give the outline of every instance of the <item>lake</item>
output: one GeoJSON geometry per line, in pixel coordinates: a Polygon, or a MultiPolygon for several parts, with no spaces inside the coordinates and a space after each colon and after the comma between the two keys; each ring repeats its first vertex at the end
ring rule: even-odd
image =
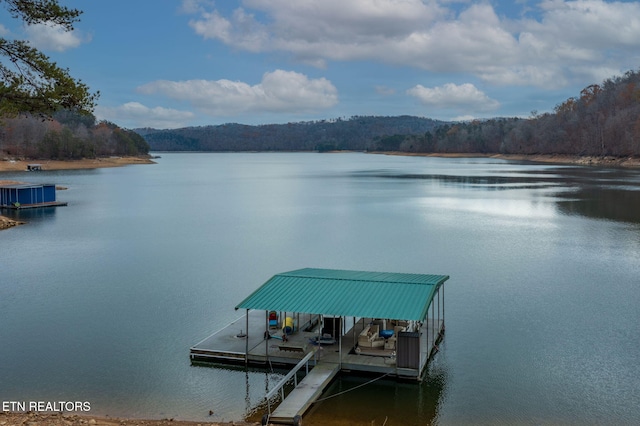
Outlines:
{"type": "Polygon", "coordinates": [[[0,401],[88,401],[93,415],[208,421],[259,419],[261,397],[282,373],[193,366],[189,359],[189,347],[241,315],[232,308],[275,273],[307,267],[451,275],[446,284],[446,336],[421,385],[347,376],[336,381],[305,417],[305,425],[362,425],[567,424],[640,424],[640,170],[632,170],[518,162],[487,158],[443,158],[388,156],[357,153],[326,154],[308,153],[163,153],[157,164],[90,170],[0,173],[0,178],[65,186],[56,195],[67,207],[3,212],[29,223],[0,233],[0,401]]]}

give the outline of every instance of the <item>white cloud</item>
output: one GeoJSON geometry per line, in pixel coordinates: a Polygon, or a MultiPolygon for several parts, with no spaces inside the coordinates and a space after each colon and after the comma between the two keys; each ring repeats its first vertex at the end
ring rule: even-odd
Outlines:
{"type": "MultiPolygon", "coordinates": [[[[471,73],[492,84],[558,87],[589,75],[595,77],[593,69],[624,71],[636,67],[640,57],[640,2],[609,2],[602,0],[543,0],[534,13],[513,19],[497,14],[489,2],[456,2],[455,8],[447,1],[396,0],[243,0],[243,7],[226,16],[211,7],[200,6],[198,16],[189,24],[204,38],[215,39],[235,48],[256,52],[288,52],[302,62],[325,67],[327,61],[371,60],[439,72],[458,72],[471,73]]],[[[522,11],[529,10],[529,6],[521,5],[522,11]]]]}
{"type": "Polygon", "coordinates": [[[84,38],[76,31],[66,31],[61,25],[53,24],[33,24],[26,27],[27,38],[33,46],[41,50],[51,50],[60,52],[78,47],[84,42],[90,41],[88,37],[84,38]]]}
{"type": "Polygon", "coordinates": [[[392,88],[386,86],[380,85],[376,85],[375,88],[376,93],[380,94],[378,95],[389,96],[396,94],[396,90],[392,88]]]}
{"type": "Polygon", "coordinates": [[[227,44],[250,51],[261,51],[268,42],[268,35],[265,30],[263,25],[257,22],[252,15],[245,13],[243,9],[236,9],[233,14],[231,21],[221,16],[217,11],[210,12],[202,11],[200,20],[192,20],[188,23],[194,30],[198,34],[202,36],[206,39],[217,39],[227,44]]]}
{"type": "Polygon", "coordinates": [[[334,106],[338,101],[337,90],[332,83],[324,78],[310,79],[305,75],[289,71],[278,70],[264,74],[261,83],[252,86],[244,82],[223,79],[214,81],[206,80],[171,81],[161,80],[145,84],[137,89],[139,93],[148,94],[163,94],[172,99],[188,102],[198,109],[210,115],[225,116],[249,112],[255,113],[286,112],[293,113],[317,111],[334,106]]]}
{"type": "Polygon", "coordinates": [[[137,102],[129,102],[117,107],[109,107],[97,106],[95,110],[96,117],[100,120],[105,120],[120,123],[126,127],[149,127],[163,129],[185,127],[191,119],[195,117],[194,113],[187,111],[182,111],[160,107],[150,108],[137,102]]]}
{"type": "Polygon", "coordinates": [[[198,13],[203,11],[209,8],[213,8],[215,6],[215,2],[212,0],[182,0],[182,4],[179,8],[179,12],[189,14],[198,13]]]}
{"type": "Polygon", "coordinates": [[[416,98],[425,106],[441,109],[451,109],[464,112],[467,115],[472,112],[488,112],[496,110],[499,106],[499,102],[490,98],[472,84],[468,83],[457,85],[452,83],[448,83],[441,86],[432,88],[428,88],[421,85],[417,85],[407,91],[407,94],[416,98]]]}
{"type": "Polygon", "coordinates": [[[4,25],[0,24],[0,36],[4,36],[9,34],[10,32],[4,25]]]}

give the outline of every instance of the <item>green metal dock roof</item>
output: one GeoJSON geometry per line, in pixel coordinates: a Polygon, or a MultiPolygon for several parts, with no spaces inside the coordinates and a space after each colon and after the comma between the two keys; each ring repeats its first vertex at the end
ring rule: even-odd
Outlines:
{"type": "Polygon", "coordinates": [[[247,309],[307,313],[350,317],[379,318],[424,321],[428,308],[439,287],[448,279],[449,275],[435,275],[304,268],[275,275],[239,304],[235,309],[247,309]]]}

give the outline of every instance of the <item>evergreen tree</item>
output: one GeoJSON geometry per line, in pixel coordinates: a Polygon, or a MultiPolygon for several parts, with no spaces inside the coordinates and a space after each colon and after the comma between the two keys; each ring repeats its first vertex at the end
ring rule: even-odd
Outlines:
{"type": "MultiPolygon", "coordinates": [[[[92,94],[84,83],[71,77],[68,69],[60,68],[45,55],[22,40],[9,40],[0,36],[0,116],[24,113],[37,114],[48,116],[61,109],[67,109],[87,113],[92,111],[99,93],[92,94]]],[[[27,24],[46,23],[59,25],[68,31],[72,31],[74,22],[78,21],[81,11],[74,9],[70,9],[59,5],[57,0],[0,0],[11,14],[13,18],[20,19],[27,24]]]]}

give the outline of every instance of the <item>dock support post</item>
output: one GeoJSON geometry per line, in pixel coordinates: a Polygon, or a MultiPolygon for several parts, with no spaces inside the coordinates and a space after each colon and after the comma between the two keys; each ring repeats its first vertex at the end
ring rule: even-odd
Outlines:
{"type": "Polygon", "coordinates": [[[339,339],[338,343],[339,345],[339,360],[340,370],[342,367],[342,336],[343,332],[342,331],[345,317],[340,316],[340,320],[339,339]]]}
{"type": "MultiPolygon", "coordinates": [[[[429,332],[428,315],[428,311],[427,309],[427,314],[425,318],[425,322],[424,325],[421,325],[420,328],[424,327],[426,332],[426,341],[425,343],[427,360],[426,361],[428,362],[430,348],[429,347],[429,332]]],[[[419,364],[419,368],[422,369],[422,350],[420,349],[419,353],[420,355],[419,364]]],[[[419,348],[422,348],[422,342],[419,341],[419,348]]],[[[423,338],[422,337],[422,333],[419,333],[419,339],[423,338]]],[[[419,371],[419,374],[421,374],[421,371],[419,371]]]]}
{"type": "Polygon", "coordinates": [[[267,309],[265,312],[265,357],[268,363],[269,359],[269,343],[268,341],[270,336],[269,329],[269,312],[267,309]]]}
{"type": "Polygon", "coordinates": [[[249,334],[248,336],[249,330],[249,309],[246,309],[246,325],[245,346],[245,366],[249,365],[248,364],[249,346],[249,334]]]}
{"type": "MultiPolygon", "coordinates": [[[[435,331],[436,327],[435,322],[435,307],[432,301],[431,306],[432,319],[433,339],[433,346],[436,346],[435,345],[436,340],[437,340],[435,331]]],[[[430,353],[433,348],[433,347],[430,349],[430,353]]]]}

